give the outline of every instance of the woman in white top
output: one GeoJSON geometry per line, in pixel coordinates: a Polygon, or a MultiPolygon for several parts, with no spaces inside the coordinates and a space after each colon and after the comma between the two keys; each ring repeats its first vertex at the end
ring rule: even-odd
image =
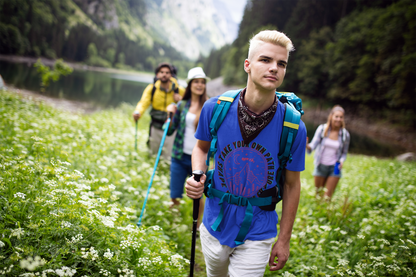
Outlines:
{"type": "MultiPolygon", "coordinates": [[[[192,172],[191,161],[191,154],[197,140],[194,136],[203,104],[207,101],[206,88],[206,83],[209,79],[205,74],[201,67],[196,67],[189,70],[187,79],[188,85],[182,100],[176,105],[171,103],[167,108],[167,112],[174,114],[173,119],[169,128],[168,135],[170,135],[176,130],[176,135],[172,151],[170,188],[173,205],[179,205],[179,200],[182,196],[186,178],[190,176],[192,172]]],[[[201,199],[200,210],[200,215],[198,221],[202,218],[203,204],[201,199]]]]}
{"type": "Polygon", "coordinates": [[[345,112],[341,106],[337,105],[332,108],[326,124],[321,124],[317,129],[311,143],[307,144],[306,149],[309,154],[316,149],[314,160],[315,168],[313,174],[316,188],[318,193],[322,188],[326,188],[325,195],[326,197],[331,198],[341,177],[341,170],[346,159],[350,141],[350,134],[345,128],[344,116],[345,112]]]}

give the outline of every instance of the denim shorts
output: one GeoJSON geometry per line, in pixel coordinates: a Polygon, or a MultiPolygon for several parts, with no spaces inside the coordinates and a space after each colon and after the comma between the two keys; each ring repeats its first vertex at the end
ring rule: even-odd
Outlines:
{"type": "Polygon", "coordinates": [[[342,176],[341,169],[339,174],[334,174],[334,169],[335,165],[328,166],[328,165],[319,164],[317,167],[316,165],[312,175],[314,176],[327,177],[336,177],[341,178],[342,176]]]}
{"type": "Polygon", "coordinates": [[[171,162],[170,171],[170,195],[172,199],[178,198],[182,198],[182,196],[184,189],[184,185],[186,180],[192,173],[191,156],[183,153],[181,159],[177,159],[172,157],[171,162]]]}

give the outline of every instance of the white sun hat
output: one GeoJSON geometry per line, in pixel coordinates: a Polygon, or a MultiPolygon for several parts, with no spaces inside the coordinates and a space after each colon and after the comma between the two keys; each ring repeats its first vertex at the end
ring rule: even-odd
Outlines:
{"type": "Polygon", "coordinates": [[[197,67],[190,69],[188,73],[188,78],[187,76],[186,82],[188,83],[193,79],[202,78],[206,80],[206,82],[210,81],[211,79],[208,77],[206,75],[201,67],[197,67]]]}

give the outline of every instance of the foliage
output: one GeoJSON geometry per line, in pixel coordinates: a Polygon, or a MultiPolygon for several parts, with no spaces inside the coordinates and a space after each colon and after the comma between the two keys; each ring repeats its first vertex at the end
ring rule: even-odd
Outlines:
{"type": "Polygon", "coordinates": [[[184,254],[188,255],[191,238],[190,230],[192,202],[184,200],[180,210],[169,209],[170,203],[167,174],[168,164],[160,162],[140,229],[135,225],[147,190],[148,182],[152,173],[154,158],[148,157],[145,144],[147,133],[145,126],[149,121],[148,114],[140,124],[139,137],[139,151],[134,153],[134,127],[129,118],[133,107],[128,105],[115,110],[110,110],[87,116],[76,115],[58,111],[39,103],[23,101],[3,90],[0,94],[1,131],[0,136],[0,258],[0,276],[34,276],[38,274],[51,276],[184,276],[189,269],[184,254]]]}
{"type": "MultiPolygon", "coordinates": [[[[361,13],[354,13],[339,22],[335,33],[336,41],[327,45],[331,57],[329,62],[333,65],[330,69],[330,81],[335,81],[328,92],[328,96],[334,99],[347,99],[356,103],[361,103],[373,109],[395,109],[393,114],[409,113],[408,118],[404,118],[411,124],[416,124],[415,116],[416,108],[414,97],[416,90],[416,4],[407,0],[403,0],[384,9],[373,8],[361,13]]],[[[398,121],[397,117],[392,120],[398,121]]]]}
{"type": "Polygon", "coordinates": [[[144,0],[121,0],[117,1],[103,0],[99,1],[73,0],[58,1],[52,0],[18,0],[12,1],[0,0],[0,53],[31,56],[44,56],[52,59],[61,58],[77,62],[84,62],[92,66],[111,67],[119,64],[123,67],[128,68],[136,66],[143,70],[153,72],[155,64],[146,62],[148,57],[154,57],[156,65],[162,61],[172,62],[178,67],[180,76],[186,76],[187,70],[194,66],[193,62],[185,58],[172,47],[151,34],[145,29],[143,16],[146,12],[146,5],[144,0]],[[97,50],[95,56],[89,56],[88,49],[91,44],[95,45],[97,50]],[[125,63],[118,60],[122,52],[125,57],[125,63]]]}
{"type": "MultiPolygon", "coordinates": [[[[406,163],[389,160],[383,160],[372,157],[349,155],[342,172],[343,176],[336,190],[333,198],[330,202],[315,196],[315,189],[312,176],[313,166],[312,156],[307,156],[306,163],[306,170],[301,174],[302,187],[301,198],[291,240],[291,255],[285,267],[283,276],[416,276],[416,218],[415,214],[416,182],[416,163],[406,163]]],[[[266,269],[266,276],[275,276],[266,269]]],[[[278,214],[281,214],[281,206],[278,206],[278,214]]]]}
{"type": "Polygon", "coordinates": [[[48,66],[43,65],[43,64],[39,58],[38,60],[34,65],[35,68],[37,68],[37,72],[41,75],[41,91],[44,92],[49,85],[51,80],[52,81],[54,82],[58,81],[61,76],[65,76],[71,74],[73,70],[70,66],[65,63],[62,59],[58,59],[54,64],[53,69],[52,71],[48,66]]]}
{"type": "MultiPolygon", "coordinates": [[[[148,156],[146,149],[148,113],[139,122],[138,139],[138,153],[134,152],[134,127],[129,118],[134,107],[126,104],[114,110],[108,110],[90,115],[71,114],[58,111],[42,104],[23,100],[3,90],[0,94],[0,118],[2,126],[0,140],[0,276],[34,276],[38,274],[48,276],[187,276],[189,269],[187,265],[191,241],[192,201],[185,197],[179,210],[169,209],[168,166],[162,159],[154,180],[141,229],[135,226],[147,191],[148,183],[153,170],[154,158],[148,156]]],[[[301,174],[302,184],[301,199],[291,241],[291,255],[284,269],[280,273],[273,273],[266,269],[265,276],[415,276],[416,260],[416,164],[362,156],[349,155],[343,170],[343,176],[331,202],[316,198],[312,175],[313,167],[312,156],[306,156],[306,170],[301,174]]],[[[197,252],[198,276],[205,276],[203,261],[198,243],[197,252]]],[[[277,205],[278,214],[281,215],[281,205],[277,205]]]]}
{"type": "MultiPolygon", "coordinates": [[[[244,80],[241,62],[247,55],[246,47],[250,38],[261,29],[277,29],[287,34],[292,40],[297,50],[291,54],[285,80],[279,91],[297,91],[299,95],[317,99],[320,104],[323,100],[346,106],[350,112],[384,119],[415,129],[416,125],[416,104],[414,96],[416,92],[416,4],[410,0],[380,0],[376,1],[362,0],[349,1],[345,0],[301,1],[268,0],[266,1],[249,1],[241,23],[238,37],[226,52],[221,52],[222,59],[217,63],[215,68],[220,68],[226,84],[241,84],[244,80]]],[[[208,66],[211,60],[217,57],[221,51],[213,51],[205,61],[203,66],[208,66]]]]}
{"type": "MultiPolygon", "coordinates": [[[[88,58],[86,62],[88,65],[102,67],[111,67],[111,63],[98,55],[97,47],[96,47],[94,43],[90,43],[88,46],[88,58]]],[[[109,48],[108,50],[111,52],[111,51],[109,48]]]]}

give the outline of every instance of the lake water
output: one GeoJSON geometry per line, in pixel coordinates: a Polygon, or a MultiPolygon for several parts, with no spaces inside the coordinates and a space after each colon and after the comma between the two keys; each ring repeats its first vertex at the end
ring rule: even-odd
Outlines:
{"type": "MultiPolygon", "coordinates": [[[[63,77],[57,82],[52,82],[44,94],[48,96],[73,100],[88,102],[94,107],[101,108],[115,107],[121,103],[126,102],[135,105],[140,99],[143,91],[147,85],[153,81],[153,76],[144,76],[125,74],[92,71],[82,70],[74,70],[74,72],[68,76],[63,77]]],[[[18,88],[34,91],[40,91],[40,77],[33,66],[29,66],[25,63],[13,63],[0,60],[0,72],[6,84],[10,84],[18,88]]],[[[354,153],[384,157],[391,157],[403,153],[405,149],[400,149],[398,146],[386,145],[374,139],[351,132],[351,137],[350,152],[354,153]]],[[[305,122],[308,132],[308,136],[311,140],[317,127],[318,126],[308,122],[305,122]]]]}
{"type": "MultiPolygon", "coordinates": [[[[153,81],[153,76],[140,76],[136,75],[102,72],[83,70],[74,70],[73,73],[67,76],[63,76],[56,82],[52,82],[43,95],[71,100],[83,101],[88,102],[94,107],[101,108],[115,107],[122,102],[130,103],[135,105],[140,99],[143,91],[147,85],[153,81]]],[[[18,88],[39,92],[40,90],[40,75],[36,72],[36,68],[25,63],[13,63],[0,60],[0,73],[6,83],[18,88]]]]}

